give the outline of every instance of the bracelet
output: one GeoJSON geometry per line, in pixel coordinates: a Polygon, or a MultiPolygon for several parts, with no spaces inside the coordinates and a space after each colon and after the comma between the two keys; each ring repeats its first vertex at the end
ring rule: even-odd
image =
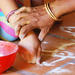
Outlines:
{"type": "Polygon", "coordinates": [[[61,21],[61,19],[58,19],[53,13],[50,8],[50,7],[49,3],[46,3],[45,6],[45,8],[50,17],[56,21],[61,21]]]}
{"type": "Polygon", "coordinates": [[[11,13],[10,11],[6,17],[8,22],[9,22],[9,17],[13,14],[14,14],[16,10],[17,9],[11,11],[11,13]]]}

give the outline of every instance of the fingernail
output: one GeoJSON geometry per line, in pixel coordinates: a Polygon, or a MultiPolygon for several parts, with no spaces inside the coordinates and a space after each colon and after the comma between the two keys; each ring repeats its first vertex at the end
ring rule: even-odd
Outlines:
{"type": "Polygon", "coordinates": [[[25,35],[20,35],[20,38],[23,39],[24,39],[25,35]]]}
{"type": "Polygon", "coordinates": [[[43,39],[39,37],[39,40],[42,41],[43,39]]]}
{"type": "Polygon", "coordinates": [[[42,39],[39,40],[42,41],[42,39]]]}

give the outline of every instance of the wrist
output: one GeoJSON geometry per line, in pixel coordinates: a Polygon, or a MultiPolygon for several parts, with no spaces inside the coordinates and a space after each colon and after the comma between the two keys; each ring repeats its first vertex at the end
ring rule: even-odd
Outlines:
{"type": "Polygon", "coordinates": [[[12,10],[12,11],[8,13],[6,17],[8,22],[9,22],[9,18],[15,13],[16,9],[14,10],[12,10]]]}
{"type": "Polygon", "coordinates": [[[50,3],[50,8],[51,6],[52,12],[56,15],[54,16],[59,17],[64,14],[67,13],[71,12],[75,10],[75,1],[73,0],[67,0],[69,1],[65,0],[57,0],[55,1],[50,3]]]}
{"type": "Polygon", "coordinates": [[[71,6],[68,6],[68,3],[70,3],[64,0],[58,1],[60,0],[56,0],[56,1],[50,3],[50,6],[52,10],[56,17],[59,17],[66,13],[70,10],[69,7],[71,6]]]}
{"type": "Polygon", "coordinates": [[[50,3],[50,7],[54,15],[58,18],[62,15],[61,7],[56,5],[55,1],[54,3],[50,3]]]}

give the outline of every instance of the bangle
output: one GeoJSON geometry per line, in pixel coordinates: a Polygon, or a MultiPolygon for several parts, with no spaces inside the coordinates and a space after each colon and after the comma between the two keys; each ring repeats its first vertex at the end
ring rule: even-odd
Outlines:
{"type": "Polygon", "coordinates": [[[56,21],[61,21],[61,19],[58,19],[53,13],[50,8],[50,7],[49,3],[46,3],[45,6],[45,8],[50,17],[56,21]]]}
{"type": "Polygon", "coordinates": [[[17,9],[11,11],[11,13],[10,11],[6,17],[8,22],[9,22],[9,17],[13,14],[14,14],[16,10],[17,9]]]}

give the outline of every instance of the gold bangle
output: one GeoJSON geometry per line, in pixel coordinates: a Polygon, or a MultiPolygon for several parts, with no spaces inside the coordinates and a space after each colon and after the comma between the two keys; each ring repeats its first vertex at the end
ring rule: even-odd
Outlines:
{"type": "Polygon", "coordinates": [[[50,9],[49,3],[46,3],[45,6],[45,8],[50,17],[56,21],[61,21],[61,19],[58,19],[53,13],[50,9]]]}
{"type": "Polygon", "coordinates": [[[49,7],[49,4],[46,5],[48,11],[51,15],[53,18],[53,19],[57,21],[58,20],[54,14],[52,12],[49,7]]]}

